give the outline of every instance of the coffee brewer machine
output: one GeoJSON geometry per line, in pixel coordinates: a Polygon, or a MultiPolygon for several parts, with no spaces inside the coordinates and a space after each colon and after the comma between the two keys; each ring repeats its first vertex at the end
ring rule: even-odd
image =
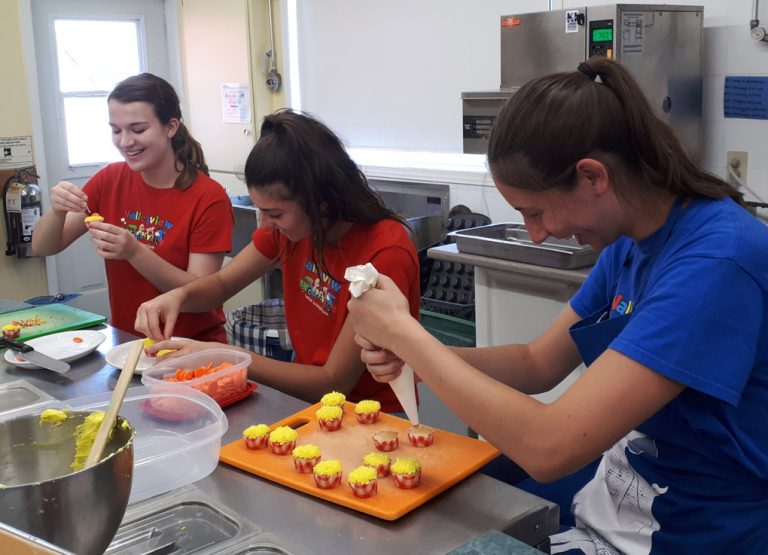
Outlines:
{"type": "Polygon", "coordinates": [[[699,6],[613,4],[506,16],[500,17],[501,79],[500,91],[462,92],[463,124],[463,149],[465,153],[485,153],[492,124],[504,101],[528,80],[554,72],[575,70],[579,63],[594,56],[603,56],[617,60],[633,74],[659,116],[670,124],[694,159],[699,159],[701,147],[700,126],[701,121],[703,24],[703,8],[699,6]]]}

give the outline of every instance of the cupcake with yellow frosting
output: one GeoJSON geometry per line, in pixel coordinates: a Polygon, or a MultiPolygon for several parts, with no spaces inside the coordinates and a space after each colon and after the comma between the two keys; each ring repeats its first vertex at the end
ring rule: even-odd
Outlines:
{"type": "Polygon", "coordinates": [[[417,487],[421,482],[421,478],[422,470],[421,465],[418,460],[411,458],[399,458],[391,465],[390,470],[395,486],[402,489],[409,489],[417,487]]]}
{"type": "Polygon", "coordinates": [[[105,218],[98,213],[92,213],[84,219],[85,224],[86,223],[97,222],[103,222],[105,218]]]}
{"type": "Polygon", "coordinates": [[[286,455],[291,453],[295,447],[295,445],[298,434],[293,428],[286,426],[280,426],[270,432],[268,442],[272,452],[277,455],[286,455]]]}
{"type": "Polygon", "coordinates": [[[363,458],[363,465],[374,468],[377,472],[377,478],[384,478],[390,474],[390,470],[391,460],[389,456],[383,453],[377,452],[373,452],[366,454],[363,458]]]}
{"type": "Polygon", "coordinates": [[[381,408],[380,402],[375,400],[362,400],[355,405],[355,412],[357,421],[362,424],[374,424],[378,419],[381,408]]]}
{"type": "Polygon", "coordinates": [[[9,324],[2,327],[2,333],[3,337],[10,339],[15,339],[19,337],[21,333],[21,326],[14,324],[9,324]]]}
{"type": "Polygon", "coordinates": [[[321,460],[321,450],[317,445],[307,444],[295,446],[292,452],[293,459],[295,468],[297,472],[307,474],[312,473],[314,466],[321,460]]]}
{"type": "Polygon", "coordinates": [[[243,431],[243,438],[246,445],[249,449],[253,449],[255,450],[265,448],[268,444],[269,427],[265,424],[251,425],[243,431]]]}
{"type": "Polygon", "coordinates": [[[343,407],[344,402],[347,400],[344,394],[336,391],[333,391],[322,396],[321,401],[322,406],[332,406],[343,407]]]}
{"type": "Polygon", "coordinates": [[[337,406],[325,405],[318,409],[315,414],[318,419],[318,423],[321,430],[329,432],[336,431],[341,428],[343,413],[342,407],[337,406]]]}
{"type": "Polygon", "coordinates": [[[371,497],[377,493],[377,474],[375,469],[369,466],[360,466],[349,473],[347,480],[354,496],[361,498],[366,498],[371,497]]]}
{"type": "Polygon", "coordinates": [[[338,460],[322,460],[313,467],[313,477],[318,488],[325,489],[329,489],[337,487],[340,485],[342,476],[342,463],[338,460]]]}

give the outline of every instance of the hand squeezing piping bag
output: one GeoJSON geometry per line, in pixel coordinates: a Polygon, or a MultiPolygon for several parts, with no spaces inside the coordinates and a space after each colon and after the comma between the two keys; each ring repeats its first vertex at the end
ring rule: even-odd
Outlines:
{"type": "MultiPolygon", "coordinates": [[[[400,375],[389,383],[403,408],[410,422],[414,425],[419,424],[419,420],[416,399],[413,369],[405,363],[400,375]]],[[[365,265],[353,266],[346,269],[344,278],[350,282],[349,289],[352,296],[359,297],[366,291],[377,284],[379,273],[371,263],[366,263],[365,265]]]]}

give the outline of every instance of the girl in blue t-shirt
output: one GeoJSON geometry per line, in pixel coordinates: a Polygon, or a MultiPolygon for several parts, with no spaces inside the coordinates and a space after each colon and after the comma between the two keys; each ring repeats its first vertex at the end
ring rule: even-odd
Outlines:
{"type": "Polygon", "coordinates": [[[550,236],[572,237],[603,252],[581,289],[545,332],[528,344],[459,349],[442,346],[409,315],[406,302],[385,276],[374,289],[348,303],[365,363],[379,382],[393,379],[405,361],[451,409],[542,486],[546,482],[553,500],[568,495],[562,509],[572,525],[551,537],[553,553],[762,553],[768,543],[768,237],[767,228],[743,208],[742,194],[722,180],[696,168],[669,126],[657,117],[630,73],[612,59],[592,58],[576,70],[533,79],[510,98],[495,121],[487,160],[498,191],[523,217],[530,236],[537,244],[550,236]],[[528,395],[549,391],[583,362],[588,368],[561,397],[547,406],[528,395]]]}

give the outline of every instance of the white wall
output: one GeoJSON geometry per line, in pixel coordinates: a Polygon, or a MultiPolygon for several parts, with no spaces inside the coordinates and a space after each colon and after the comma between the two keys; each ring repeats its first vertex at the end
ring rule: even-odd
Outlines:
{"type": "MultiPolygon", "coordinates": [[[[299,34],[302,107],[324,119],[352,146],[460,152],[460,91],[491,89],[499,87],[499,15],[547,10],[544,0],[506,1],[437,0],[377,2],[373,0],[324,0],[320,2],[299,1],[299,34]],[[374,130],[372,139],[362,132],[374,130]]],[[[703,125],[705,152],[702,164],[708,170],[726,177],[726,150],[748,151],[748,184],[764,198],[768,198],[768,125],[767,120],[724,119],[722,103],[724,75],[768,75],[768,43],[757,43],[749,37],[752,0],[685,0],[671,3],[704,6],[704,42],[703,125]]],[[[451,183],[451,204],[463,203],[497,221],[519,221],[519,215],[505,203],[487,177],[479,176],[462,183],[440,171],[438,179],[451,183]]],[[[609,3],[597,0],[586,2],[553,0],[554,9],[609,3]]],[[[762,0],[758,17],[768,27],[768,0],[762,0]]],[[[388,175],[387,170],[359,161],[373,175],[388,175]]],[[[415,179],[429,179],[429,169],[413,170],[415,179]]],[[[632,3],[651,4],[659,2],[642,0],[632,3]]]]}

